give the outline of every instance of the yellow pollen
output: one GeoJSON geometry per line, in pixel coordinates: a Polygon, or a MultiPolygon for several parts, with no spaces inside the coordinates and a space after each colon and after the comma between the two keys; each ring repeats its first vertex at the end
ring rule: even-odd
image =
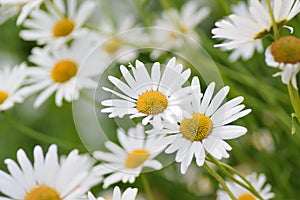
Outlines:
{"type": "Polygon", "coordinates": [[[136,106],[137,110],[141,112],[142,113],[149,115],[155,115],[163,112],[166,108],[168,104],[168,102],[166,96],[161,93],[157,91],[147,91],[140,95],[137,101],[136,106]]]}
{"type": "Polygon", "coordinates": [[[58,20],[54,25],[52,29],[53,36],[56,37],[63,37],[69,35],[73,30],[75,26],[74,22],[71,20],[67,18],[63,18],[63,19],[58,20]]]}
{"type": "Polygon", "coordinates": [[[149,152],[143,149],[136,149],[129,153],[125,161],[125,166],[128,168],[135,168],[137,167],[146,161],[150,155],[149,152]]]}
{"type": "Polygon", "coordinates": [[[106,51],[109,54],[113,54],[117,52],[119,49],[122,43],[122,40],[117,37],[114,36],[112,37],[107,41],[103,44],[103,48],[105,52],[106,51]]]}
{"type": "Polygon", "coordinates": [[[4,103],[4,102],[8,97],[9,96],[7,92],[3,91],[0,90],[0,104],[4,103]]]}
{"type": "Polygon", "coordinates": [[[255,200],[255,198],[252,194],[248,193],[243,193],[245,194],[240,195],[237,200],[255,200]]]}
{"type": "Polygon", "coordinates": [[[77,74],[77,64],[71,60],[69,60],[65,59],[67,60],[62,60],[56,63],[51,72],[51,76],[54,81],[60,83],[66,82],[67,81],[73,77],[77,74]]]}
{"type": "Polygon", "coordinates": [[[26,195],[24,200],[61,200],[58,193],[53,189],[47,186],[41,185],[43,186],[38,186],[34,188],[26,195]]]}
{"type": "Polygon", "coordinates": [[[271,52],[273,56],[275,61],[285,63],[295,64],[299,62],[300,62],[300,39],[297,38],[293,36],[284,36],[286,37],[282,37],[271,44],[271,52]]]}
{"type": "Polygon", "coordinates": [[[193,142],[194,141],[201,141],[208,136],[211,132],[213,124],[212,123],[211,119],[202,114],[194,113],[193,115],[192,113],[192,118],[185,118],[180,124],[180,131],[185,138],[193,142]]]}

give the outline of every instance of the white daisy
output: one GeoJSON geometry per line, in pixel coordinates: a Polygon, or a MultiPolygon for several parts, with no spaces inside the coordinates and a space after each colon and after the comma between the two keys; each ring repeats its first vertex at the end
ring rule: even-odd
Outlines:
{"type": "Polygon", "coordinates": [[[19,103],[23,102],[24,98],[24,93],[20,92],[20,89],[23,85],[25,81],[27,67],[25,63],[23,63],[19,65],[21,66],[16,66],[12,68],[8,66],[6,66],[2,69],[0,71],[0,111],[6,110],[14,106],[15,103],[19,103]]]}
{"type": "Polygon", "coordinates": [[[273,75],[276,76],[281,76],[282,81],[284,84],[288,84],[291,82],[294,88],[298,90],[297,83],[297,74],[299,73],[300,69],[300,49],[299,47],[300,43],[300,39],[293,36],[285,36],[274,42],[266,49],[265,54],[265,61],[269,67],[279,68],[281,71],[273,75]]]}
{"type": "MultiPolygon", "coordinates": [[[[125,190],[123,194],[122,195],[120,189],[117,185],[114,189],[113,193],[112,200],[135,200],[136,198],[137,193],[138,189],[136,188],[130,188],[130,187],[125,190]]],[[[90,191],[88,194],[88,200],[104,200],[106,199],[101,197],[95,198],[94,196],[90,191]]]]}
{"type": "Polygon", "coordinates": [[[96,172],[93,167],[94,161],[89,155],[79,155],[77,150],[72,150],[66,157],[62,157],[59,161],[56,145],[51,145],[45,156],[43,154],[43,149],[39,146],[35,146],[33,154],[34,160],[34,164],[32,164],[22,149],[18,150],[17,155],[18,164],[10,158],[5,160],[9,173],[0,170],[0,190],[5,196],[0,197],[1,199],[10,200],[38,200],[42,199],[61,200],[79,200],[85,198],[85,193],[91,189],[91,187],[99,183],[102,178],[94,173],[96,172]]]}
{"type": "MultiPolygon", "coordinates": [[[[155,28],[152,33],[153,39],[156,44],[163,45],[164,50],[170,50],[175,48],[179,48],[184,43],[184,39],[182,35],[193,38],[197,40],[198,37],[195,31],[196,26],[200,23],[209,15],[210,11],[209,7],[200,7],[199,2],[195,1],[189,1],[183,5],[180,11],[173,9],[163,12],[161,19],[157,20],[155,24],[155,28]],[[156,28],[162,28],[162,30],[158,29],[156,28]]],[[[158,50],[154,50],[151,55],[152,58],[155,59],[161,55],[162,51],[158,50]]]]}
{"type": "Polygon", "coordinates": [[[97,64],[101,62],[101,57],[92,54],[87,61],[85,59],[87,55],[94,46],[83,39],[79,40],[75,40],[70,47],[65,45],[56,50],[48,51],[44,49],[36,48],[33,49],[32,54],[29,58],[30,61],[38,66],[29,68],[28,73],[31,81],[31,85],[22,89],[29,93],[29,92],[34,93],[43,90],[37,98],[34,104],[34,107],[38,107],[55,92],[55,102],[57,106],[61,106],[63,99],[70,102],[79,98],[80,90],[85,89],[91,89],[96,88],[97,82],[92,78],[99,74],[103,69],[99,68],[97,64]]]}
{"type": "MultiPolygon", "coordinates": [[[[275,194],[271,192],[271,185],[269,184],[265,184],[266,182],[266,178],[264,174],[260,174],[258,175],[255,173],[251,173],[253,174],[248,175],[245,177],[253,186],[256,190],[262,197],[264,200],[268,200],[274,198],[275,194]]],[[[226,184],[235,197],[240,200],[258,200],[258,198],[256,197],[251,193],[250,192],[239,185],[235,183],[230,182],[226,182],[226,184]]],[[[217,200],[231,200],[231,199],[226,192],[222,190],[218,190],[217,195],[217,200]]],[[[243,182],[240,177],[239,177],[235,175],[235,178],[243,182]]]]}
{"type": "Polygon", "coordinates": [[[39,7],[43,2],[45,0],[0,0],[0,5],[8,8],[16,14],[20,11],[21,11],[18,17],[17,21],[17,25],[21,25],[28,15],[35,9],[39,8],[39,7]]]}
{"type": "Polygon", "coordinates": [[[86,34],[88,30],[82,27],[85,22],[88,18],[92,12],[95,4],[93,1],[85,1],[77,7],[77,0],[68,0],[66,6],[63,0],[53,0],[53,2],[47,1],[45,2],[46,6],[48,12],[41,10],[36,10],[32,11],[30,15],[30,19],[25,20],[23,26],[28,29],[20,31],[20,37],[26,40],[36,41],[40,45],[44,44],[48,44],[52,47],[57,48],[62,44],[70,40],[86,34]]]}
{"type": "Polygon", "coordinates": [[[176,59],[172,58],[168,63],[163,73],[161,73],[160,63],[157,62],[153,64],[151,71],[151,76],[148,72],[144,64],[137,60],[136,63],[136,67],[131,66],[133,74],[133,77],[125,66],[121,65],[120,68],[122,75],[127,84],[115,77],[111,76],[108,77],[111,83],[117,87],[122,93],[113,90],[105,87],[103,87],[104,90],[112,93],[121,98],[119,99],[111,99],[102,101],[102,105],[109,107],[101,110],[104,113],[110,113],[109,118],[118,117],[122,118],[125,115],[130,115],[131,118],[140,117],[144,117],[142,123],[145,125],[151,121],[157,127],[161,126],[161,120],[170,117],[171,114],[180,115],[181,111],[180,104],[184,101],[189,99],[189,95],[191,91],[187,88],[182,88],[182,85],[186,82],[189,77],[191,72],[190,69],[183,71],[183,66],[180,64],[176,64],[176,59]]]}
{"type": "Polygon", "coordinates": [[[158,133],[168,134],[172,134],[165,137],[164,142],[168,146],[165,152],[169,154],[177,151],[175,161],[181,163],[181,173],[185,174],[194,156],[198,166],[202,166],[205,160],[206,153],[210,154],[218,160],[229,157],[228,150],[231,150],[231,146],[227,143],[224,140],[237,138],[246,133],[247,129],[241,126],[233,125],[227,125],[230,123],[246,115],[252,110],[248,109],[243,111],[244,105],[239,103],[243,102],[243,97],[237,97],[223,104],[222,103],[229,91],[229,87],[227,86],[221,89],[213,96],[215,85],[214,83],[209,84],[202,99],[202,94],[200,90],[200,86],[198,78],[194,77],[192,81],[193,95],[193,99],[192,104],[188,104],[183,108],[187,114],[176,117],[174,123],[166,121],[163,125],[165,127],[158,133]]]}
{"type": "MultiPolygon", "coordinates": [[[[249,5],[248,13],[250,13],[249,17],[239,14],[232,14],[228,16],[228,18],[215,23],[216,28],[212,29],[213,38],[217,38],[226,39],[223,43],[215,45],[215,47],[221,47],[230,50],[243,47],[241,50],[244,56],[246,54],[244,46],[251,47],[251,51],[258,45],[257,40],[263,37],[271,32],[272,26],[272,21],[269,15],[267,7],[265,4],[257,0],[250,0],[249,5]]],[[[285,24],[296,15],[300,12],[300,2],[292,0],[272,0],[272,8],[275,20],[279,27],[285,24]]],[[[247,53],[251,55],[250,51],[247,53]]]]}
{"type": "Polygon", "coordinates": [[[134,128],[130,128],[127,135],[122,129],[118,129],[117,133],[118,139],[120,143],[124,149],[120,148],[119,146],[114,143],[107,141],[105,143],[106,148],[110,150],[113,153],[109,153],[100,151],[95,151],[93,155],[97,159],[105,163],[99,165],[97,170],[100,175],[104,175],[111,174],[105,178],[103,187],[106,188],[115,183],[121,181],[124,183],[128,182],[132,184],[135,180],[135,178],[139,176],[143,168],[146,167],[152,168],[158,170],[162,168],[162,164],[158,161],[153,159],[162,152],[165,146],[161,144],[161,137],[157,136],[145,137],[145,133],[144,128],[140,123],[134,128]]]}

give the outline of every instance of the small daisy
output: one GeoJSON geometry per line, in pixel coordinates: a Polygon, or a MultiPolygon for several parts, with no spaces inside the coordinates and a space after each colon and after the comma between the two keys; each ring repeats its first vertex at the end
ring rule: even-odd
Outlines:
{"type": "MultiPolygon", "coordinates": [[[[110,200],[135,200],[138,190],[137,188],[128,188],[125,190],[123,194],[122,195],[120,189],[117,185],[114,189],[112,199],[110,200]]],[[[96,199],[90,191],[88,194],[88,200],[105,200],[105,198],[99,197],[97,198],[96,199]]]]}
{"type": "Polygon", "coordinates": [[[297,74],[299,73],[300,69],[300,49],[299,47],[300,43],[300,39],[293,36],[285,36],[274,42],[266,49],[265,54],[265,61],[269,67],[279,68],[282,71],[275,74],[273,75],[276,76],[281,76],[282,81],[284,84],[288,84],[291,82],[294,88],[298,90],[297,83],[297,74]]]}
{"type": "Polygon", "coordinates": [[[155,136],[145,137],[145,133],[144,128],[140,123],[134,128],[130,128],[127,135],[122,129],[118,129],[117,133],[118,139],[120,143],[124,149],[120,148],[119,146],[114,143],[107,141],[105,143],[106,148],[110,150],[113,153],[109,153],[100,151],[95,151],[93,155],[97,159],[106,163],[98,165],[98,172],[100,175],[104,175],[111,174],[105,178],[103,187],[106,188],[115,183],[121,181],[124,183],[128,182],[133,183],[136,177],[138,177],[144,167],[149,167],[158,170],[162,168],[162,164],[158,161],[153,159],[162,152],[165,146],[161,145],[161,137],[155,136]]]}
{"type": "Polygon", "coordinates": [[[105,87],[103,89],[121,98],[122,99],[111,99],[102,101],[102,105],[109,107],[101,110],[104,113],[110,113],[109,118],[118,117],[122,118],[125,115],[130,115],[131,118],[140,117],[144,117],[142,123],[145,125],[151,121],[154,125],[159,127],[162,119],[168,118],[171,114],[180,115],[181,113],[180,104],[189,98],[190,90],[181,86],[186,82],[189,77],[191,72],[190,69],[183,71],[183,66],[180,64],[176,64],[176,59],[172,58],[168,63],[163,73],[161,73],[160,63],[157,62],[152,65],[151,76],[148,72],[144,64],[137,60],[136,63],[136,67],[130,66],[132,67],[133,77],[125,66],[121,65],[120,69],[123,77],[127,83],[127,84],[115,77],[111,76],[108,77],[111,83],[117,87],[122,93],[113,90],[105,87]]]}
{"type": "MultiPolygon", "coordinates": [[[[250,16],[240,15],[242,14],[232,14],[228,16],[228,18],[215,23],[216,28],[212,29],[213,38],[217,38],[226,39],[223,43],[215,45],[215,47],[221,47],[230,50],[240,48],[244,55],[246,54],[244,46],[252,47],[250,49],[252,52],[254,47],[259,47],[257,40],[261,39],[272,31],[272,21],[269,15],[267,7],[265,4],[257,0],[250,0],[248,12],[245,13],[250,13],[250,16]]],[[[272,0],[272,8],[275,20],[279,27],[283,26],[285,24],[300,12],[300,2],[292,0],[272,0]]],[[[250,56],[251,54],[249,51],[248,53],[250,56]]]]}
{"type": "MultiPolygon", "coordinates": [[[[253,186],[256,190],[262,197],[264,200],[268,200],[274,198],[275,194],[271,192],[271,185],[269,184],[265,184],[266,182],[266,178],[264,174],[259,174],[258,176],[255,172],[245,177],[253,186]]],[[[230,182],[226,182],[226,184],[235,197],[239,200],[258,200],[258,198],[256,197],[251,193],[250,192],[239,185],[235,183],[230,182]]],[[[231,199],[226,192],[222,190],[218,190],[217,195],[217,200],[231,200],[231,199]]],[[[235,176],[235,178],[243,182],[238,176],[235,176]]]]}
{"type": "Polygon", "coordinates": [[[57,50],[49,51],[39,48],[33,48],[32,54],[28,59],[39,67],[31,67],[28,71],[29,77],[31,82],[30,86],[24,88],[27,92],[34,93],[43,90],[37,98],[34,104],[35,109],[38,107],[44,102],[55,92],[55,102],[57,106],[61,106],[64,99],[69,102],[78,99],[80,94],[80,90],[85,89],[91,89],[96,88],[97,82],[92,78],[100,73],[102,69],[98,67],[98,63],[101,62],[101,58],[93,54],[87,61],[85,59],[87,55],[93,47],[83,39],[79,40],[75,40],[70,47],[65,45],[58,49],[57,50]]]}
{"type": "Polygon", "coordinates": [[[0,197],[1,199],[10,200],[39,200],[43,199],[60,200],[77,200],[84,199],[85,193],[91,189],[92,187],[100,182],[102,178],[96,175],[93,167],[94,161],[89,155],[79,155],[77,150],[73,150],[65,157],[58,159],[57,146],[52,144],[44,157],[41,146],[35,146],[33,154],[34,160],[34,164],[32,164],[22,149],[18,150],[17,155],[18,164],[10,158],[5,160],[9,173],[0,170],[0,190],[5,196],[0,197]]]}
{"type": "MultiPolygon", "coordinates": [[[[211,10],[207,7],[200,7],[199,2],[195,1],[189,1],[183,5],[180,11],[175,9],[171,9],[167,11],[162,14],[162,18],[156,21],[155,28],[157,29],[153,29],[153,39],[157,44],[162,45],[164,49],[169,50],[180,47],[183,43],[184,39],[182,35],[190,37],[197,39],[198,37],[195,31],[196,26],[204,20],[209,14],[211,10]],[[157,27],[158,28],[162,28],[161,32],[157,27]]],[[[154,50],[151,55],[152,58],[155,59],[161,55],[162,51],[158,50],[154,50]]]]}
{"type": "Polygon", "coordinates": [[[0,5],[8,7],[12,11],[14,10],[16,15],[19,11],[21,11],[18,17],[17,21],[17,25],[21,25],[28,15],[35,9],[39,8],[41,4],[42,4],[44,0],[0,0],[0,5]]]}
{"type": "Polygon", "coordinates": [[[164,128],[158,132],[160,133],[167,134],[172,134],[165,137],[164,142],[168,146],[165,152],[169,154],[177,151],[175,161],[181,163],[181,173],[185,174],[194,156],[198,166],[202,166],[205,160],[206,153],[210,154],[218,160],[229,157],[227,151],[231,150],[231,146],[227,143],[224,140],[237,138],[246,133],[247,129],[241,126],[233,125],[227,125],[230,123],[250,113],[251,109],[243,110],[244,105],[239,103],[243,102],[243,97],[237,97],[223,104],[222,103],[230,90],[228,86],[221,88],[213,97],[215,86],[214,82],[208,85],[203,97],[203,99],[198,78],[194,77],[192,81],[193,95],[193,99],[192,104],[188,104],[183,108],[187,113],[187,115],[184,114],[174,118],[176,123],[167,122],[163,124],[164,128]]]}
{"type": "Polygon", "coordinates": [[[87,29],[82,27],[85,22],[91,14],[93,10],[95,3],[92,1],[84,1],[77,9],[77,0],[68,0],[66,6],[63,0],[54,0],[53,2],[47,1],[45,2],[46,6],[48,12],[41,10],[34,10],[30,15],[30,19],[25,20],[23,26],[28,29],[20,31],[20,37],[25,40],[36,41],[39,45],[48,44],[52,47],[57,48],[62,44],[72,39],[77,38],[82,35],[87,33],[87,29]]]}
{"type": "Polygon", "coordinates": [[[0,71],[0,111],[6,110],[9,109],[14,106],[14,103],[19,103],[23,102],[24,98],[24,93],[22,93],[20,89],[23,85],[25,81],[27,67],[25,63],[23,63],[19,65],[21,66],[16,66],[12,68],[8,66],[6,66],[2,69],[0,71]]]}

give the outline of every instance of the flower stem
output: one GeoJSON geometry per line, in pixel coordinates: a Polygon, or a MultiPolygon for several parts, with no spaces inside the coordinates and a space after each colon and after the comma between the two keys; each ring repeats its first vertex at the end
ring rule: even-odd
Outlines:
{"type": "Polygon", "coordinates": [[[147,199],[148,200],[154,200],[151,190],[149,183],[145,174],[142,174],[140,175],[141,179],[144,189],[147,199]]]}
{"type": "Polygon", "coordinates": [[[47,143],[52,144],[56,144],[63,148],[70,150],[71,149],[75,148],[80,150],[84,150],[84,149],[81,145],[67,142],[44,134],[34,130],[16,121],[6,112],[2,112],[4,115],[8,123],[9,123],[18,130],[25,135],[37,140],[47,143]]]}
{"type": "Polygon", "coordinates": [[[271,4],[270,0],[266,0],[267,5],[270,18],[271,18],[272,23],[272,27],[275,40],[279,39],[279,35],[278,28],[273,12],[271,5],[271,4]]]}
{"type": "Polygon", "coordinates": [[[223,9],[226,15],[229,15],[231,12],[229,7],[225,0],[218,0],[218,2],[223,9]]]}
{"type": "Polygon", "coordinates": [[[227,186],[223,178],[214,170],[205,162],[203,165],[204,169],[219,182],[222,186],[225,192],[229,195],[232,200],[237,200],[237,199],[230,190],[227,186]]]}
{"type": "Polygon", "coordinates": [[[291,83],[289,83],[288,86],[288,90],[292,106],[293,106],[294,111],[299,123],[300,123],[300,102],[298,90],[297,90],[293,87],[291,83]]]}

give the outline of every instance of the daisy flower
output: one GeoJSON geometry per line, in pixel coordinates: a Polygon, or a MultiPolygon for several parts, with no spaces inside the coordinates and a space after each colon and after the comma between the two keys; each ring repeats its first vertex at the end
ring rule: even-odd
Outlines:
{"type": "Polygon", "coordinates": [[[119,97],[118,99],[112,99],[101,101],[102,105],[109,107],[100,110],[104,113],[110,113],[109,118],[118,117],[122,118],[125,115],[130,115],[130,118],[143,117],[142,123],[145,125],[151,121],[157,127],[161,126],[161,120],[168,118],[173,114],[180,115],[181,111],[180,104],[184,101],[189,100],[189,95],[191,91],[186,88],[182,88],[182,85],[186,82],[189,77],[191,72],[190,69],[183,71],[183,66],[180,64],[176,64],[176,59],[172,58],[168,63],[163,73],[161,73],[160,63],[157,62],[153,64],[151,71],[151,76],[148,72],[144,64],[137,60],[136,63],[136,67],[131,66],[133,75],[133,77],[125,66],[121,65],[120,68],[121,73],[127,84],[115,77],[111,76],[108,77],[111,83],[117,87],[122,93],[113,90],[103,86],[104,90],[112,93],[119,97]]]}
{"type": "Polygon", "coordinates": [[[22,93],[20,89],[23,85],[25,81],[27,67],[25,63],[23,63],[18,66],[16,66],[12,68],[8,66],[6,66],[2,69],[0,71],[0,111],[6,110],[9,109],[14,106],[15,103],[19,103],[23,102],[24,98],[24,93],[22,93]]]}
{"type": "Polygon", "coordinates": [[[300,69],[300,49],[299,47],[300,43],[300,39],[293,36],[285,36],[272,43],[266,50],[265,53],[265,62],[266,62],[268,66],[275,68],[279,68],[281,71],[273,75],[276,76],[281,76],[282,81],[285,85],[291,82],[293,87],[298,90],[297,83],[297,74],[299,73],[300,69]]]}
{"type": "MultiPolygon", "coordinates": [[[[258,175],[255,173],[251,173],[253,174],[248,175],[245,177],[253,186],[256,190],[262,197],[264,200],[268,200],[274,198],[275,194],[271,192],[271,185],[269,184],[265,184],[266,182],[266,178],[264,174],[260,174],[258,175]]],[[[239,185],[235,183],[230,182],[226,182],[226,184],[235,197],[240,200],[258,200],[258,198],[256,197],[251,193],[250,192],[239,185]]],[[[217,195],[217,200],[231,200],[231,199],[226,192],[222,190],[218,190],[217,195]]],[[[243,182],[240,177],[239,177],[235,175],[235,178],[243,182]]]]}
{"type": "Polygon", "coordinates": [[[12,13],[16,14],[20,11],[21,11],[18,17],[17,21],[17,25],[21,25],[28,15],[35,9],[39,8],[39,7],[43,2],[45,0],[0,0],[0,5],[9,8],[12,13]]]}
{"type": "Polygon", "coordinates": [[[231,146],[227,143],[224,140],[237,138],[246,133],[247,129],[241,126],[233,125],[228,124],[246,115],[252,110],[248,109],[243,111],[244,105],[239,103],[243,102],[243,97],[237,97],[223,104],[222,103],[229,91],[229,87],[227,86],[220,89],[214,96],[215,83],[213,82],[209,84],[202,99],[202,94],[200,90],[200,86],[198,78],[194,77],[192,81],[193,95],[193,99],[191,104],[186,104],[183,108],[187,114],[184,114],[174,118],[175,122],[167,122],[163,123],[163,129],[156,133],[171,134],[164,138],[164,144],[168,145],[165,153],[169,154],[177,151],[175,161],[181,163],[181,173],[185,174],[194,156],[198,166],[202,166],[205,160],[206,153],[210,154],[218,160],[229,157],[227,151],[231,150],[231,146]]]}
{"type": "MultiPolygon", "coordinates": [[[[249,49],[252,52],[254,47],[258,47],[258,42],[257,41],[272,31],[272,21],[269,15],[267,7],[265,4],[257,0],[250,0],[247,13],[251,13],[249,17],[239,14],[230,14],[227,18],[215,23],[216,28],[212,29],[213,38],[217,38],[226,39],[223,43],[215,45],[215,47],[220,47],[229,50],[240,48],[244,55],[246,54],[245,45],[252,48],[249,49]]],[[[274,17],[275,21],[278,25],[280,27],[284,25],[296,15],[300,12],[300,2],[292,0],[273,0],[271,3],[274,17]]],[[[251,54],[249,51],[248,53],[250,56],[251,54]]]]}
{"type": "Polygon", "coordinates": [[[109,153],[100,151],[96,151],[93,153],[94,157],[104,163],[98,166],[97,170],[100,175],[104,175],[111,174],[105,178],[103,187],[106,188],[115,183],[121,181],[124,183],[128,182],[132,184],[135,180],[135,178],[139,176],[143,168],[146,167],[152,168],[158,170],[162,168],[162,164],[158,161],[153,159],[162,152],[165,146],[161,144],[161,137],[157,136],[145,137],[145,133],[144,128],[141,124],[137,124],[137,126],[129,129],[127,134],[121,129],[117,129],[117,136],[119,141],[123,148],[120,147],[114,143],[107,141],[105,143],[106,148],[110,150],[113,153],[109,153]]]}
{"type": "MultiPolygon", "coordinates": [[[[182,35],[183,35],[197,39],[197,35],[195,31],[196,26],[200,23],[209,15],[210,11],[209,7],[200,7],[199,2],[195,1],[189,1],[183,5],[180,11],[175,9],[171,9],[163,13],[161,19],[156,21],[155,28],[162,28],[162,30],[154,29],[152,34],[153,36],[153,40],[158,44],[163,44],[163,48],[167,50],[172,50],[170,49],[178,48],[184,43],[184,39],[182,35]]],[[[162,51],[158,50],[154,50],[151,55],[152,58],[155,59],[161,55],[162,51]]]]}
{"type": "Polygon", "coordinates": [[[27,71],[30,79],[31,85],[23,89],[28,93],[34,93],[43,90],[39,95],[34,103],[35,108],[39,107],[44,102],[55,92],[55,102],[57,106],[61,106],[63,99],[70,102],[79,98],[80,90],[85,89],[91,89],[96,88],[97,82],[92,78],[100,73],[102,69],[98,67],[98,63],[101,62],[101,57],[93,54],[86,61],[85,59],[88,53],[94,46],[83,39],[79,40],[75,40],[70,47],[65,45],[58,49],[57,50],[49,51],[39,48],[33,48],[32,54],[28,59],[39,67],[32,67],[27,71]]]}
{"type": "MultiPolygon", "coordinates": [[[[135,200],[137,193],[138,189],[136,188],[127,188],[122,195],[120,189],[117,185],[114,189],[113,193],[112,200],[135,200]]],[[[88,194],[88,200],[104,200],[106,199],[101,197],[95,198],[95,197],[90,191],[88,194]]]]}
{"type": "Polygon", "coordinates": [[[77,0],[68,0],[65,6],[64,0],[53,0],[53,2],[45,1],[47,12],[43,10],[36,10],[32,11],[30,15],[30,19],[25,20],[23,26],[27,29],[20,32],[20,37],[25,40],[36,41],[39,45],[48,44],[54,48],[58,48],[62,44],[72,39],[77,38],[88,32],[85,28],[82,27],[85,22],[88,18],[92,12],[95,5],[94,1],[84,1],[77,9],[77,0]]]}
{"type": "Polygon", "coordinates": [[[95,161],[87,155],[79,155],[77,150],[73,150],[65,157],[58,158],[57,147],[56,145],[51,145],[48,150],[48,151],[44,157],[41,146],[36,146],[33,151],[34,163],[32,164],[22,149],[18,150],[17,155],[18,163],[11,159],[7,159],[5,160],[9,173],[0,170],[0,190],[5,196],[0,197],[1,199],[10,200],[38,200],[42,199],[61,200],[79,200],[85,198],[85,193],[91,189],[91,187],[99,183],[102,178],[96,175],[93,166],[95,161]]]}

